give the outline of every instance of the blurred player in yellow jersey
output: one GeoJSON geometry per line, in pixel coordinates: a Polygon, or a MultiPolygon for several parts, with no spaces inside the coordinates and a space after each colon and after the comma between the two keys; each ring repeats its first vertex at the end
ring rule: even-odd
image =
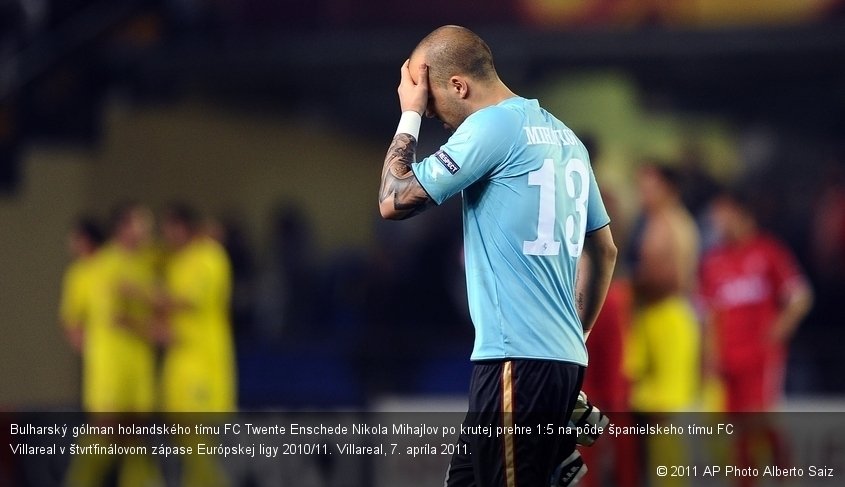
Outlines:
{"type": "MultiPolygon", "coordinates": [[[[165,349],[161,374],[163,411],[174,413],[188,412],[201,413],[234,411],[236,404],[234,353],[229,315],[232,280],[229,260],[224,249],[217,241],[200,231],[200,219],[195,209],[183,204],[172,204],[165,209],[162,219],[162,234],[168,249],[165,262],[163,290],[155,299],[162,326],[158,335],[165,349]]],[[[194,455],[181,458],[181,486],[224,487],[229,485],[227,475],[215,458],[209,456],[194,455]]],[[[182,436],[173,439],[177,444],[186,445],[216,442],[214,438],[196,435],[188,437],[182,436]]]]}
{"type": "Polygon", "coordinates": [[[68,238],[68,248],[74,259],[67,268],[63,276],[59,314],[60,322],[70,345],[78,353],[82,352],[85,328],[90,318],[88,297],[93,284],[92,280],[96,275],[95,256],[97,251],[103,243],[104,236],[99,226],[92,220],[88,218],[80,218],[71,229],[68,238]]]}
{"type": "Polygon", "coordinates": [[[158,299],[158,305],[165,317],[168,328],[165,339],[166,348],[162,372],[162,407],[169,412],[228,412],[236,408],[235,368],[229,309],[231,290],[231,272],[229,260],[223,247],[216,241],[200,232],[200,218],[193,209],[184,204],[172,204],[165,210],[162,221],[163,236],[169,250],[166,260],[164,279],[164,295],[158,299]]]}
{"type": "Polygon", "coordinates": [[[90,318],[83,349],[83,403],[85,410],[92,412],[151,412],[154,408],[155,355],[149,328],[154,309],[138,294],[152,294],[156,280],[156,254],[151,245],[152,216],[149,210],[139,204],[126,204],[115,210],[112,220],[112,235],[110,241],[98,253],[93,264],[95,274],[89,299],[90,318]]]}
{"type": "MultiPolygon", "coordinates": [[[[155,311],[144,296],[154,294],[156,279],[156,253],[151,245],[152,215],[145,207],[133,203],[119,206],[112,215],[110,240],[92,257],[88,291],[83,299],[86,319],[81,349],[83,361],[83,407],[85,411],[98,414],[88,419],[94,424],[104,424],[121,419],[124,413],[151,413],[155,407],[155,353],[150,324],[155,311]]],[[[65,486],[102,486],[112,469],[118,467],[118,486],[123,487],[154,485],[160,477],[152,459],[139,456],[114,457],[107,455],[86,455],[73,458],[65,478],[65,486]]],[[[124,444],[133,444],[141,439],[123,436],[109,437],[90,435],[79,440],[81,444],[117,442],[124,444]]]]}
{"type": "MultiPolygon", "coordinates": [[[[643,210],[643,217],[636,233],[631,265],[632,277],[637,305],[626,349],[625,366],[632,380],[630,403],[632,410],[642,414],[645,422],[671,423],[671,419],[659,413],[690,411],[698,398],[699,378],[700,329],[689,298],[695,283],[699,244],[699,235],[693,219],[681,201],[678,172],[674,169],[659,163],[649,163],[639,168],[637,182],[643,210]]],[[[658,465],[684,465],[691,461],[685,437],[658,434],[644,437],[647,457],[646,472],[654,472],[658,465]]],[[[650,478],[652,486],[676,486],[689,484],[689,479],[675,476],[650,478]]]]}
{"type": "Polygon", "coordinates": [[[695,284],[699,247],[699,234],[692,217],[682,203],[679,188],[679,176],[676,170],[661,163],[648,163],[639,168],[637,181],[644,214],[635,235],[631,269],[637,307],[629,341],[626,367],[632,379],[631,404],[633,410],[643,412],[690,411],[698,397],[700,332],[696,316],[690,303],[690,295],[695,284]]]}

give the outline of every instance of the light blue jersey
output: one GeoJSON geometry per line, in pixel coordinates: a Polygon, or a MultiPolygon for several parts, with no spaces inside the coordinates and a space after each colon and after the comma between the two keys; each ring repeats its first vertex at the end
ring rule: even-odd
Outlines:
{"type": "Polygon", "coordinates": [[[476,112],[467,118],[439,151],[412,166],[417,179],[437,205],[459,192],[463,194],[464,242],[469,304],[476,335],[472,360],[520,358],[557,360],[587,365],[587,356],[582,327],[574,302],[574,285],[577,263],[583,247],[585,234],[607,225],[609,221],[584,146],[564,124],[539,106],[538,101],[515,97],[476,112]]]}

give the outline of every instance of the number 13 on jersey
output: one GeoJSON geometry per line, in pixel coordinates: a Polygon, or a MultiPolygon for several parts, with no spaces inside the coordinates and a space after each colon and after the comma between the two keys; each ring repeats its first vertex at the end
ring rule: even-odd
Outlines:
{"type": "MultiPolygon", "coordinates": [[[[555,239],[554,231],[559,217],[556,194],[556,169],[553,159],[545,159],[540,169],[528,173],[528,185],[539,186],[539,201],[536,239],[523,241],[523,253],[527,255],[555,256],[560,254],[561,242],[555,239]]],[[[563,218],[564,240],[570,257],[579,257],[583,249],[587,218],[587,204],[589,193],[589,175],[587,166],[582,160],[574,158],[567,161],[563,169],[564,175],[566,196],[572,200],[572,205],[566,205],[566,214],[559,216],[563,218]]]]}

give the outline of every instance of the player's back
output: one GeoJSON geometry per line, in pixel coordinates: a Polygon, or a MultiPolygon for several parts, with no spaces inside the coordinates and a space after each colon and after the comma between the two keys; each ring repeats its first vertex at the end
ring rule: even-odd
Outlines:
{"type": "Polygon", "coordinates": [[[697,226],[692,215],[682,204],[672,209],[669,215],[670,224],[676,244],[676,256],[678,265],[680,294],[687,295],[694,290],[699,259],[700,247],[700,239],[697,226]]]}
{"type": "Polygon", "coordinates": [[[163,405],[167,411],[226,411],[235,408],[235,375],[234,352],[228,315],[231,278],[228,259],[222,247],[211,238],[196,238],[182,249],[171,255],[167,261],[165,279],[168,294],[179,300],[190,303],[188,307],[174,312],[171,318],[173,338],[167,349],[162,372],[163,405]]]}
{"type": "Polygon", "coordinates": [[[231,290],[231,279],[227,257],[218,244],[207,238],[198,238],[170,256],[166,265],[165,280],[168,293],[180,300],[191,303],[191,306],[175,311],[172,317],[172,324],[177,345],[200,346],[209,339],[209,334],[220,334],[228,325],[227,317],[231,290]]]}
{"type": "Polygon", "coordinates": [[[570,129],[532,100],[515,97],[476,113],[466,120],[478,130],[472,135],[485,138],[485,143],[496,145],[486,175],[464,190],[465,235],[470,305],[478,336],[473,359],[518,357],[563,360],[586,365],[586,353],[580,321],[573,300],[575,271],[587,230],[594,230],[607,223],[585,148],[570,129]]]}

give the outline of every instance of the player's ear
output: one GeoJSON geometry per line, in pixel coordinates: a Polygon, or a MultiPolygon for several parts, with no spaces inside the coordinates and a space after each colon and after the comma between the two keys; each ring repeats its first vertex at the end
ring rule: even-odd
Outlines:
{"type": "Polygon", "coordinates": [[[449,86],[450,90],[454,92],[459,98],[464,99],[468,96],[469,91],[469,87],[467,83],[467,80],[462,77],[458,76],[452,76],[449,81],[449,86]]]}

